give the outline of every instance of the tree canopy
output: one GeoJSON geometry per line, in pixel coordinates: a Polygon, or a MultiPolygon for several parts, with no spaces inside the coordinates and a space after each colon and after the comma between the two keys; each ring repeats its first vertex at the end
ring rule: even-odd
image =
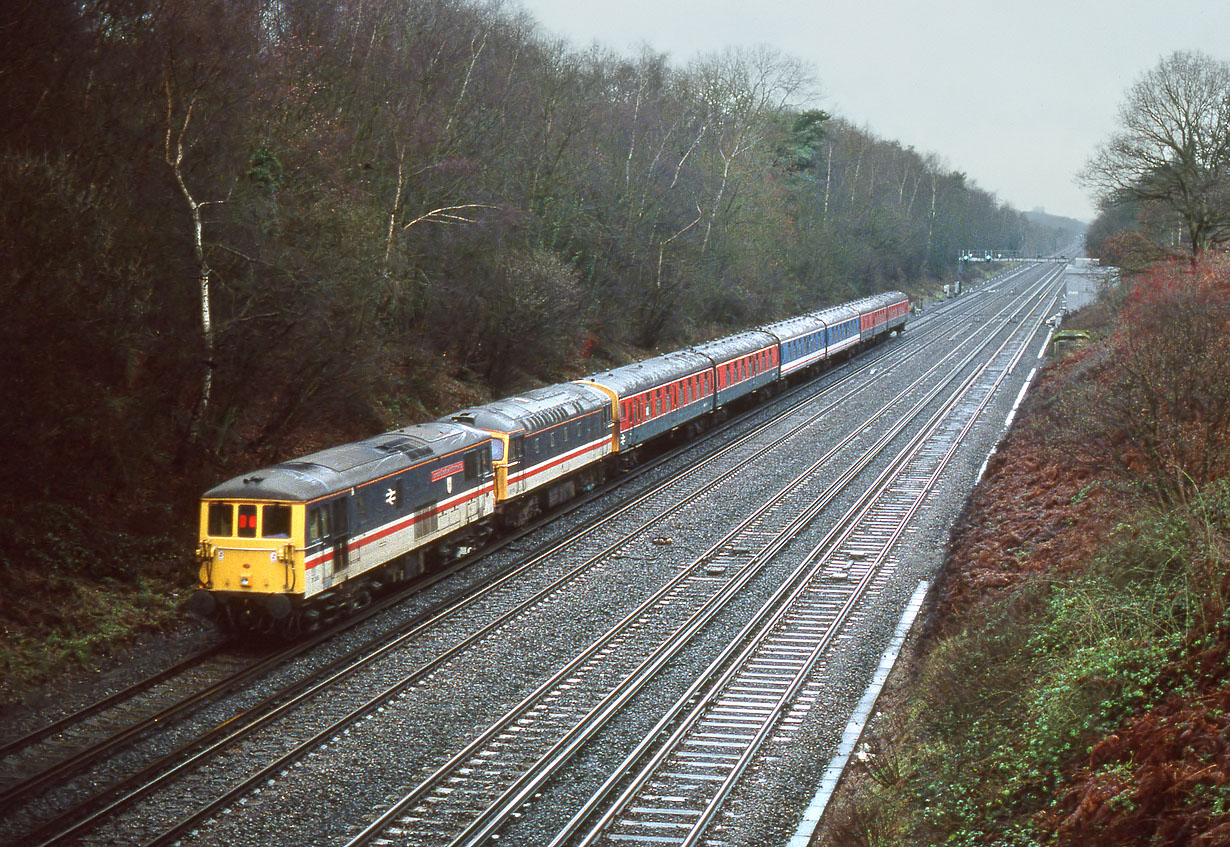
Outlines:
{"type": "Polygon", "coordinates": [[[1104,209],[1125,207],[1154,212],[1151,222],[1156,241],[1163,246],[1180,239],[1166,237],[1166,228],[1180,233],[1184,249],[1193,262],[1207,249],[1230,241],[1230,64],[1198,52],[1178,51],[1163,59],[1132,86],[1119,110],[1119,126],[1113,135],[1097,149],[1081,174],[1084,183],[1095,190],[1104,209]]]}

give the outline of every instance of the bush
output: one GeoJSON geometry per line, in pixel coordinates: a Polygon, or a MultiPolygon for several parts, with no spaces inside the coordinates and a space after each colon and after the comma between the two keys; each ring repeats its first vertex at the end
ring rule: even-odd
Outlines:
{"type": "Polygon", "coordinates": [[[1210,259],[1194,270],[1186,264],[1163,265],[1149,272],[1134,286],[1106,355],[1091,366],[1082,384],[1069,400],[1052,410],[1076,459],[1110,470],[1143,490],[1163,509],[1186,502],[1203,486],[1230,473],[1230,265],[1223,259],[1210,259]]]}

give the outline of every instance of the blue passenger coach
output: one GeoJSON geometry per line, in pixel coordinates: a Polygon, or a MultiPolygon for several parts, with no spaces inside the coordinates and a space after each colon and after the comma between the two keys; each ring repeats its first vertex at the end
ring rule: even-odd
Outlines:
{"type": "Polygon", "coordinates": [[[825,323],[815,312],[805,315],[781,321],[761,327],[762,331],[767,332],[777,338],[780,346],[780,374],[782,378],[805,370],[820,363],[826,358],[825,323]]]}

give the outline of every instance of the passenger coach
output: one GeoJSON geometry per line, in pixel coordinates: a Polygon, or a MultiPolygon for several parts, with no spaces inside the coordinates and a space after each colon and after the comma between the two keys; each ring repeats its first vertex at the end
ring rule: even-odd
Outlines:
{"type": "Polygon", "coordinates": [[[713,411],[715,387],[713,368],[711,359],[691,351],[679,351],[586,377],[575,383],[601,392],[608,398],[617,415],[615,443],[617,451],[623,453],[634,449],[652,439],[695,421],[713,411]]]}
{"type": "Polygon", "coordinates": [[[758,330],[752,330],[696,346],[691,349],[710,360],[714,371],[717,389],[716,406],[721,407],[773,385],[779,379],[779,346],[776,338],[768,333],[758,330]]]}

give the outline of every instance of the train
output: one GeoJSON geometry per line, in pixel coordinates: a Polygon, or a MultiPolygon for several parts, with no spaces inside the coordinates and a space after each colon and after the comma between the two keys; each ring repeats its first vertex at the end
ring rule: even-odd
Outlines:
{"type": "Polygon", "coordinates": [[[286,461],[223,482],[202,494],[197,555],[199,586],[189,600],[189,610],[235,632],[263,632],[292,637],[368,605],[381,587],[407,582],[485,543],[493,534],[519,527],[633,465],[648,448],[669,439],[693,438],[738,406],[763,399],[827,364],[902,331],[911,307],[906,293],[890,291],[761,326],[688,348],[458,411],[430,423],[416,424],[286,461]]]}

